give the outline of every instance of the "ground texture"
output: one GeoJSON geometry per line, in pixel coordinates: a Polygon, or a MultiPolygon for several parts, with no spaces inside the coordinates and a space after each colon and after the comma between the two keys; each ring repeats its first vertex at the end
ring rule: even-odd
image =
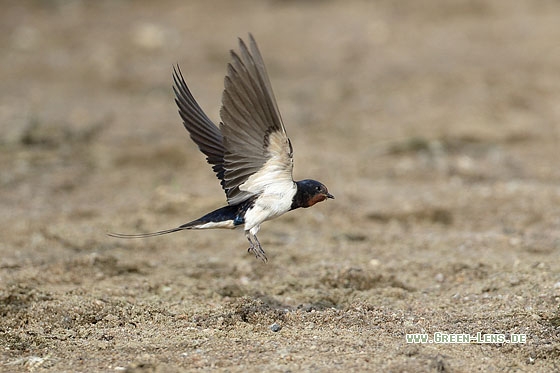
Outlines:
{"type": "Polygon", "coordinates": [[[0,17],[0,371],[91,371],[169,372],[195,369],[235,371],[382,371],[390,372],[555,371],[560,370],[560,3],[556,1],[241,1],[4,1],[0,17]],[[181,125],[171,91],[172,64],[179,63],[197,99],[213,119],[217,120],[228,52],[246,32],[253,32],[263,53],[294,150],[296,179],[313,178],[323,181],[337,198],[264,224],[259,236],[270,260],[265,265],[247,253],[247,243],[241,231],[187,232],[143,240],[120,240],[105,236],[108,231],[132,233],[175,227],[222,205],[226,201],[215,177],[181,125]],[[527,343],[406,344],[406,333],[526,334],[527,343]]]}

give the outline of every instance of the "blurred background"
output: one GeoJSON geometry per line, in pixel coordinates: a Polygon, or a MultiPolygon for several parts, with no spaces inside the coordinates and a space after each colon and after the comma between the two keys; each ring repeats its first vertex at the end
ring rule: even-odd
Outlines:
{"type": "MultiPolygon", "coordinates": [[[[0,24],[0,280],[6,289],[23,283],[52,295],[52,299],[80,306],[83,299],[65,298],[67,288],[79,287],[89,294],[149,282],[149,289],[174,289],[161,298],[185,296],[176,283],[198,295],[194,302],[223,302],[211,293],[232,285],[243,295],[263,292],[292,307],[310,301],[342,308],[356,298],[397,308],[427,301],[413,292],[410,298],[377,296],[387,288],[424,289],[440,286],[444,293],[434,295],[432,309],[455,294],[488,288],[525,295],[526,307],[556,309],[558,257],[560,246],[560,5],[559,1],[395,0],[140,1],[3,0],[0,24]],[[240,232],[189,232],[151,240],[121,241],[104,236],[107,231],[134,233],[175,227],[222,205],[226,200],[213,173],[181,124],[171,90],[173,65],[178,63],[192,92],[206,113],[217,123],[229,49],[237,49],[237,38],[252,32],[263,55],[283,118],[294,148],[296,179],[313,178],[324,182],[337,199],[263,225],[259,236],[270,258],[266,267],[246,254],[246,241],[240,232]],[[365,286],[348,272],[349,267],[376,274],[397,281],[365,286]],[[330,288],[353,288],[343,296],[329,294],[330,288]],[[551,295],[548,304],[533,298],[542,293],[551,295]],[[509,276],[523,274],[512,290],[509,276]],[[293,284],[305,283],[308,293],[293,284]]],[[[143,286],[137,285],[135,299],[150,299],[143,286]]]]}
{"type": "MultiPolygon", "coordinates": [[[[203,108],[217,122],[225,66],[238,38],[252,32],[260,45],[295,152],[295,178],[313,177],[323,180],[334,192],[344,190],[341,205],[368,203],[380,179],[401,180],[399,186],[443,180],[451,181],[531,179],[558,182],[557,153],[560,115],[558,67],[560,56],[557,2],[420,1],[267,1],[211,2],[186,1],[4,1],[1,19],[0,120],[2,178],[5,230],[34,217],[58,216],[82,209],[87,214],[110,216],[117,210],[147,206],[153,185],[181,185],[181,192],[221,197],[218,186],[182,127],[173,102],[170,77],[173,64],[180,64],[191,88],[203,108]]],[[[384,196],[374,202],[384,204],[384,196]]]]}

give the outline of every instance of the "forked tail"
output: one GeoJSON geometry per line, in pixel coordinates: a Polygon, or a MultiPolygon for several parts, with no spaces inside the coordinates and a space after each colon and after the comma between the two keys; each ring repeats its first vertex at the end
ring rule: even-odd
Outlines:
{"type": "Polygon", "coordinates": [[[179,227],[171,229],[154,232],[138,234],[133,234],[111,233],[107,233],[107,235],[112,237],[129,239],[136,238],[144,238],[158,236],[167,234],[172,233],[186,229],[190,229],[187,227],[179,227]]]}
{"type": "Polygon", "coordinates": [[[189,229],[214,229],[218,228],[227,229],[232,229],[244,223],[244,219],[239,215],[245,212],[252,202],[250,200],[249,202],[241,205],[229,205],[218,209],[211,212],[196,220],[187,223],[175,228],[149,233],[134,234],[106,233],[111,237],[131,239],[129,238],[145,238],[163,235],[189,229]]]}

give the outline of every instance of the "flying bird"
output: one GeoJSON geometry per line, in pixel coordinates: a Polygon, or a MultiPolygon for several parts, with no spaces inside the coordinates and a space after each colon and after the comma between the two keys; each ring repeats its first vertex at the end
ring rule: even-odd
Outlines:
{"type": "Polygon", "coordinates": [[[145,234],[131,234],[109,233],[111,237],[126,238],[146,238],[191,229],[227,228],[232,229],[242,227],[250,244],[249,251],[266,263],[267,257],[256,235],[263,222],[280,216],[291,210],[310,207],[333,196],[322,183],[310,179],[293,181],[293,149],[282,120],[265,67],[264,62],[253,36],[249,34],[249,45],[239,38],[239,52],[230,51],[231,61],[227,67],[220,113],[221,122],[218,127],[208,117],[197,103],[186,84],[178,64],[173,70],[173,89],[180,116],[186,129],[216,174],[227,197],[227,205],[211,212],[197,219],[175,228],[145,234]]]}

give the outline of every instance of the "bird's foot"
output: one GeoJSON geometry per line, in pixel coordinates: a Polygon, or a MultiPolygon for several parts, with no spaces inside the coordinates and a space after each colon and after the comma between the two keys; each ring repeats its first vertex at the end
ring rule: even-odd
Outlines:
{"type": "Polygon", "coordinates": [[[248,230],[245,231],[246,235],[247,238],[250,244],[250,247],[248,248],[248,252],[252,253],[257,259],[261,259],[262,261],[266,263],[267,262],[267,258],[264,250],[263,250],[261,245],[255,233],[256,233],[258,230],[257,228],[254,233],[250,233],[252,232],[248,230]]]}
{"type": "Polygon", "coordinates": [[[265,264],[267,261],[267,257],[265,252],[262,248],[260,244],[256,245],[252,245],[252,246],[248,248],[248,252],[253,254],[257,259],[261,259],[265,264]]]}

